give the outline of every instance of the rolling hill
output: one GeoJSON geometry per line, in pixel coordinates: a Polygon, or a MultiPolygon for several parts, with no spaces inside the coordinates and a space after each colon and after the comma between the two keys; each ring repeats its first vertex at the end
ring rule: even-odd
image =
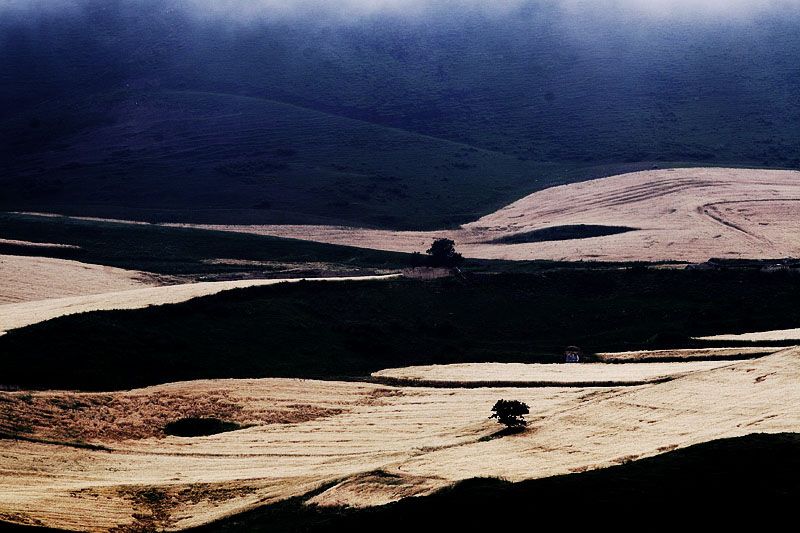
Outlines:
{"type": "Polygon", "coordinates": [[[488,259],[578,261],[673,261],[704,262],[713,258],[736,259],[780,259],[800,256],[800,172],[755,169],[707,168],[687,168],[642,171],[555,187],[534,193],[481,218],[451,230],[425,231],[398,231],[340,226],[296,225],[200,225],[211,229],[294,238],[326,243],[405,252],[424,250],[427,243],[442,237],[452,238],[465,257],[488,259]]]}
{"type": "MultiPolygon", "coordinates": [[[[115,390],[181,380],[212,378],[274,377],[367,379],[371,371],[413,365],[482,362],[554,363],[563,361],[563,346],[576,343],[587,352],[706,346],[690,337],[723,333],[796,327],[800,320],[800,283],[791,272],[710,271],[622,268],[599,270],[556,267],[536,273],[470,275],[464,279],[313,282],[244,288],[160,307],[75,314],[15,329],[0,337],[4,363],[3,385],[91,390],[115,390]]],[[[24,320],[27,315],[10,308],[9,320],[24,320]]]]}
{"type": "MultiPolygon", "coordinates": [[[[465,480],[484,476],[520,481],[584,472],[628,463],[715,439],[795,431],[800,420],[797,347],[753,360],[730,362],[721,368],[690,371],[667,382],[633,387],[589,388],[461,388],[385,387],[367,383],[278,379],[184,382],[116,393],[89,394],[59,391],[1,393],[0,436],[4,475],[0,480],[0,520],[87,531],[183,529],[294,498],[325,508],[378,506],[414,496],[425,496],[465,480]],[[529,426],[521,433],[499,437],[497,425],[486,417],[493,402],[500,398],[517,397],[532,406],[529,426]],[[212,416],[235,422],[234,431],[187,437],[165,434],[166,423],[184,418],[212,416]]],[[[768,473],[785,489],[798,486],[769,468],[768,473]]],[[[616,366],[636,373],[637,363],[616,366]]],[[[657,460],[642,465],[642,475],[657,460]]]]}
{"type": "MultiPolygon", "coordinates": [[[[536,186],[542,187],[563,181],[563,167],[518,160],[516,156],[266,99],[227,94],[186,91],[116,92],[57,103],[59,108],[39,109],[42,114],[62,113],[64,122],[92,117],[94,122],[63,139],[70,146],[12,156],[4,190],[5,206],[16,209],[36,209],[158,221],[219,221],[299,223],[340,223],[353,220],[368,225],[426,225],[450,224],[472,218],[483,210],[536,186]]],[[[13,122],[5,124],[6,135],[26,126],[13,122]]]]}
{"type": "Polygon", "coordinates": [[[800,49],[794,16],[770,9],[743,20],[721,16],[714,20],[648,19],[610,10],[604,13],[567,11],[557,2],[521,2],[500,14],[478,9],[442,10],[423,17],[379,12],[356,20],[287,16],[197,16],[195,3],[79,0],[73,9],[0,11],[0,206],[137,219],[219,223],[318,223],[417,229],[448,227],[474,219],[546,186],[659,165],[799,167],[800,72],[795,61],[800,49]]]}

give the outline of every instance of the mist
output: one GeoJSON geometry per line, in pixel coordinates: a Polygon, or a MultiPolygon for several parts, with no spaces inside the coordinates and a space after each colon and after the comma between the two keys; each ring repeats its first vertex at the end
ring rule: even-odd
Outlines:
{"type": "Polygon", "coordinates": [[[774,14],[797,14],[800,10],[800,0],[538,0],[499,0],[492,2],[477,0],[238,0],[184,0],[183,4],[199,16],[220,16],[246,20],[250,19],[324,15],[333,19],[350,20],[379,15],[389,15],[409,18],[451,13],[477,13],[489,16],[502,16],[536,4],[555,8],[569,14],[594,16],[599,13],[650,18],[666,18],[685,19],[714,17],[722,19],[743,19],[774,14]]]}
{"type": "MultiPolygon", "coordinates": [[[[105,0],[101,3],[107,8],[182,10],[189,16],[202,20],[221,19],[244,23],[297,19],[329,23],[351,23],[382,16],[409,19],[466,14],[499,17],[533,8],[548,8],[579,19],[604,19],[608,17],[694,21],[749,21],[760,17],[793,16],[800,14],[800,0],[525,0],[499,0],[489,3],[479,0],[166,0],[153,3],[153,0],[105,0]]],[[[98,5],[98,0],[5,0],[0,3],[0,16],[47,14],[79,11],[89,5],[98,5]]]]}

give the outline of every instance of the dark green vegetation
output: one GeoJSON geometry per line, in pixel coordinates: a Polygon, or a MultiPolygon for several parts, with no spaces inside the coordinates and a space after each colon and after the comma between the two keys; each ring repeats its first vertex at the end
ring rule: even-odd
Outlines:
{"type": "Polygon", "coordinates": [[[61,217],[49,217],[0,213],[0,238],[38,242],[77,245],[81,249],[36,248],[0,244],[0,254],[49,256],[170,275],[205,275],[260,271],[269,276],[274,276],[268,265],[228,264],[210,264],[209,259],[233,259],[251,261],[296,262],[324,262],[350,268],[396,268],[415,264],[420,260],[411,255],[273,237],[158,226],[146,224],[136,225],[120,223],[78,220],[61,217]]]}
{"type": "Polygon", "coordinates": [[[640,268],[620,270],[587,270],[572,268],[529,274],[475,274],[426,282],[411,280],[367,282],[310,282],[232,291],[179,304],[132,311],[100,312],[69,316],[9,332],[0,338],[4,385],[107,390],[197,378],[242,377],[303,377],[336,378],[360,377],[382,368],[420,364],[493,361],[561,362],[565,345],[580,345],[586,352],[693,346],[688,336],[794,327],[800,320],[800,276],[789,272],[660,270],[640,268]]]}
{"type": "Polygon", "coordinates": [[[427,256],[427,262],[431,265],[437,267],[453,267],[465,261],[462,255],[456,251],[454,241],[446,238],[440,238],[435,240],[426,252],[427,256]]]}
{"type": "Polygon", "coordinates": [[[529,407],[526,403],[516,400],[509,400],[499,399],[491,409],[492,413],[490,418],[497,419],[497,422],[504,425],[508,428],[520,428],[526,426],[527,422],[523,416],[529,414],[529,407]]]}
{"type": "Polygon", "coordinates": [[[755,520],[762,525],[780,518],[794,520],[794,505],[800,495],[800,434],[755,434],[738,438],[718,440],[609,468],[582,473],[514,483],[491,479],[471,479],[427,497],[411,498],[381,507],[364,509],[327,509],[304,505],[300,498],[239,515],[193,530],[199,532],[232,532],[236,531],[303,532],[341,531],[354,532],[397,531],[530,531],[535,524],[569,524],[569,530],[576,526],[608,526],[625,531],[658,530],[668,525],[685,527],[739,525],[755,520]]]}
{"type": "Polygon", "coordinates": [[[164,427],[164,434],[182,437],[193,437],[210,435],[242,429],[244,427],[234,422],[225,421],[215,418],[184,418],[169,423],[164,427]]]}
{"type": "Polygon", "coordinates": [[[564,11],[557,2],[524,1],[504,14],[444,7],[423,17],[377,14],[354,21],[330,20],[327,16],[271,17],[236,22],[200,16],[172,0],[78,0],[76,9],[0,15],[0,208],[30,208],[122,218],[207,222],[333,222],[400,227],[439,227],[467,221],[542,187],[633,169],[682,164],[799,167],[800,39],[795,15],[768,9],[750,19],[631,19],[613,10],[564,11]]]}
{"type": "Polygon", "coordinates": [[[590,225],[581,224],[577,225],[566,225],[549,227],[502,237],[491,242],[502,244],[515,244],[537,242],[578,239],[612,235],[636,230],[635,228],[620,226],[590,225]]]}
{"type": "MultiPolygon", "coordinates": [[[[377,226],[440,227],[471,220],[534,189],[569,181],[563,173],[582,177],[605,171],[577,172],[573,168],[524,161],[509,155],[261,98],[224,94],[179,91],[146,93],[125,91],[100,97],[80,98],[65,108],[80,117],[102,115],[104,124],[93,124],[74,150],[62,150],[42,156],[8,156],[16,179],[4,182],[0,206],[152,221],[180,221],[234,223],[356,224],[377,226]],[[142,131],[140,121],[148,123],[142,131]]],[[[0,138],[25,128],[24,124],[0,124],[0,138]]],[[[36,111],[47,116],[56,113],[53,108],[36,111]]]]}

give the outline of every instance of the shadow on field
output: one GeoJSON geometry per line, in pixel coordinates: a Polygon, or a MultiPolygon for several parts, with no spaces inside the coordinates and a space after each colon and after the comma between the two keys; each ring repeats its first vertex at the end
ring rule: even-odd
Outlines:
{"type": "Polygon", "coordinates": [[[234,422],[226,421],[215,418],[202,418],[193,417],[189,418],[184,418],[168,423],[164,428],[164,433],[168,435],[182,437],[193,437],[213,435],[225,432],[235,431],[246,427],[234,422]]]}
{"type": "MultiPolygon", "coordinates": [[[[530,531],[536,525],[568,524],[570,530],[575,527],[612,527],[617,531],[650,531],[684,527],[745,525],[757,521],[761,526],[777,519],[792,518],[800,490],[800,433],[758,434],[709,442],[604,469],[516,483],[487,478],[468,480],[429,496],[409,498],[389,505],[366,509],[321,508],[303,503],[313,494],[257,509],[190,530],[195,533],[232,532],[307,533],[338,532],[359,533],[425,531],[530,531]]],[[[29,526],[17,526],[0,522],[0,531],[40,533],[58,530],[29,526]]]]}
{"type": "Polygon", "coordinates": [[[792,273],[764,273],[756,271],[695,271],[645,269],[595,270],[572,268],[529,274],[468,275],[461,279],[342,282],[305,282],[231,291],[182,303],[129,311],[94,312],[63,317],[16,330],[0,337],[0,351],[3,355],[2,385],[35,388],[111,390],[202,378],[291,377],[335,379],[363,379],[377,370],[416,365],[480,362],[562,363],[564,345],[580,345],[586,353],[709,346],[690,337],[726,332],[732,333],[794,327],[800,320],[800,278],[792,273]]]}
{"type": "Polygon", "coordinates": [[[517,483],[511,483],[495,479],[472,479],[430,496],[410,498],[386,506],[358,510],[345,508],[329,509],[304,505],[304,499],[297,499],[249,512],[199,528],[195,532],[303,532],[467,531],[530,531],[539,525],[566,524],[570,526],[612,526],[616,529],[646,531],[671,526],[719,525],[790,516],[800,492],[800,434],[787,433],[774,435],[758,434],[710,442],[605,469],[517,483]]]}
{"type": "Polygon", "coordinates": [[[565,225],[548,227],[501,237],[487,242],[495,244],[515,244],[554,241],[578,239],[584,239],[618,234],[636,230],[637,228],[622,226],[592,225],[581,224],[575,225],[565,225]]]}

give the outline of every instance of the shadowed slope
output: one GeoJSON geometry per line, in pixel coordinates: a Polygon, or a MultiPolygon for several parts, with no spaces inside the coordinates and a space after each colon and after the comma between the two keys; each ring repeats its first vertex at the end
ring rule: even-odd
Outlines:
{"type": "Polygon", "coordinates": [[[238,21],[194,16],[197,3],[174,0],[119,1],[77,0],[78,8],[0,18],[0,185],[0,204],[6,208],[71,209],[119,218],[165,218],[197,222],[261,223],[304,222],[430,229],[466,222],[544,186],[598,175],[597,167],[621,164],[638,169],[675,162],[795,168],[798,164],[798,75],[795,65],[800,47],[796,20],[781,9],[760,12],[756,23],[741,25],[732,19],[632,21],[614,10],[588,14],[560,9],[560,2],[519,2],[496,18],[485,11],[441,8],[430,19],[380,14],[350,24],[312,16],[238,21]]]}
{"type": "MultiPolygon", "coordinates": [[[[511,530],[533,520],[560,522],[568,514],[570,524],[594,527],[609,525],[620,531],[640,530],[643,523],[651,523],[656,516],[660,525],[684,523],[687,513],[693,513],[692,523],[713,526],[765,519],[758,514],[769,509],[771,520],[780,518],[793,519],[792,506],[800,494],[800,481],[797,476],[800,441],[797,433],[757,434],[713,441],[607,469],[516,483],[487,478],[468,480],[426,497],[412,498],[380,507],[364,509],[326,508],[303,504],[314,493],[232,516],[189,531],[200,533],[256,532],[285,533],[405,531],[414,527],[442,531],[452,528],[464,531],[503,529],[511,530]],[[725,511],[735,504],[740,505],[739,512],[732,514],[725,511]],[[679,513],[668,513],[667,509],[680,509],[679,513]],[[505,513],[504,508],[518,511],[505,513]]],[[[1,530],[22,533],[39,533],[65,531],[47,528],[0,523],[1,530]]]]}
{"type": "Polygon", "coordinates": [[[561,362],[564,346],[574,342],[587,352],[698,346],[688,337],[728,331],[790,327],[800,322],[800,287],[794,274],[740,271],[714,272],[642,269],[601,271],[573,269],[546,271],[539,274],[474,275],[464,279],[367,281],[334,283],[313,282],[244,289],[157,308],[74,315],[12,331],[0,338],[6,383],[28,386],[104,390],[207,377],[318,377],[365,376],[380,369],[410,365],[476,362],[561,362]]]}
{"type": "Polygon", "coordinates": [[[492,479],[468,480],[430,496],[408,499],[382,507],[366,509],[335,509],[304,505],[305,498],[299,498],[225,519],[194,530],[198,532],[334,532],[406,531],[410,529],[475,531],[512,530],[532,523],[563,523],[567,515],[570,526],[612,527],[616,530],[640,530],[643,524],[653,524],[656,516],[660,525],[685,521],[688,514],[692,512],[692,523],[718,526],[751,519],[763,519],[759,515],[769,509],[770,520],[780,517],[792,520],[791,510],[800,493],[800,479],[796,474],[800,466],[800,435],[789,434],[757,434],[705,443],[619,466],[584,473],[513,483],[492,479]],[[736,503],[741,511],[731,515],[728,511],[736,503]]]}
{"type": "Polygon", "coordinates": [[[165,227],[149,224],[109,221],[45,215],[0,212],[0,237],[10,240],[54,243],[61,246],[45,248],[19,245],[12,242],[0,242],[0,253],[44,256],[170,275],[179,275],[212,279],[216,276],[230,276],[245,272],[261,271],[262,277],[279,277],[283,265],[295,263],[322,264],[354,273],[361,269],[397,268],[416,264],[409,255],[305,242],[295,240],[165,227]]]}

